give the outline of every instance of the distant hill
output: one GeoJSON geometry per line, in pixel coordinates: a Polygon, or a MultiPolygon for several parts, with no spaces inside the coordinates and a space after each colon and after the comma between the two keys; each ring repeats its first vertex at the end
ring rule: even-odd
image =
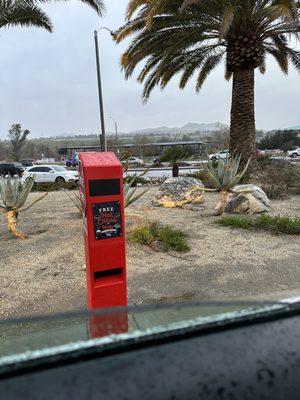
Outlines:
{"type": "Polygon", "coordinates": [[[191,122],[186,124],[181,127],[175,127],[171,128],[166,126],[151,128],[144,129],[135,131],[129,133],[134,134],[167,134],[188,133],[201,132],[201,133],[217,131],[223,129],[228,128],[227,125],[219,122],[213,123],[191,123],[191,122]]]}
{"type": "Polygon", "coordinates": [[[285,129],[290,130],[300,130],[300,125],[298,125],[291,127],[285,129]]]}

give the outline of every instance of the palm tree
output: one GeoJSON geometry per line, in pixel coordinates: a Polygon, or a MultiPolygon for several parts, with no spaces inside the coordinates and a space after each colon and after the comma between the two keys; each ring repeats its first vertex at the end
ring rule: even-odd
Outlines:
{"type": "MultiPolygon", "coordinates": [[[[43,28],[52,33],[53,27],[51,21],[47,15],[39,6],[40,3],[47,3],[51,0],[0,0],[0,28],[6,28],[14,26],[33,26],[43,28]]],[[[102,0],[80,0],[93,8],[101,16],[104,8],[102,0]]]]}
{"type": "Polygon", "coordinates": [[[172,145],[172,147],[168,147],[164,152],[160,158],[161,163],[162,162],[169,162],[172,166],[172,176],[174,177],[178,177],[179,175],[179,164],[180,160],[182,160],[188,157],[188,153],[182,147],[178,146],[173,147],[172,145]]]}
{"type": "Polygon", "coordinates": [[[288,73],[289,61],[300,71],[300,52],[289,46],[289,41],[294,38],[299,38],[300,27],[299,20],[300,0],[137,0],[130,0],[127,11],[127,21],[117,32],[117,42],[134,35],[127,51],[123,54],[121,62],[126,78],[130,78],[140,61],[146,61],[138,77],[138,82],[144,83],[143,98],[145,102],[155,86],[165,87],[172,77],[181,72],[179,87],[183,90],[189,79],[196,73],[196,91],[200,90],[205,80],[221,61],[225,60],[225,79],[233,79],[230,135],[230,153],[242,154],[242,161],[244,165],[250,157],[255,158],[255,126],[254,93],[255,70],[265,73],[267,55],[274,56],[284,74],[288,73]]]}

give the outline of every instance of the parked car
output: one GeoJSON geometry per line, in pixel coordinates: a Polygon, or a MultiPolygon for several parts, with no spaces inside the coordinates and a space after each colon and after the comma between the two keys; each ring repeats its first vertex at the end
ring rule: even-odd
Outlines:
{"type": "Polygon", "coordinates": [[[295,158],[300,156],[300,147],[297,148],[293,150],[288,151],[287,154],[290,157],[295,158]]]}
{"type": "Polygon", "coordinates": [[[220,159],[225,159],[229,157],[229,150],[224,150],[217,152],[218,153],[210,154],[209,157],[212,161],[216,161],[220,159]]]}
{"type": "Polygon", "coordinates": [[[261,156],[266,155],[266,150],[256,149],[256,152],[258,156],[261,156]]]}
{"type": "Polygon", "coordinates": [[[79,160],[77,159],[71,158],[73,159],[70,159],[66,160],[66,166],[69,167],[77,167],[79,163],[79,160]]]}
{"type": "MultiPolygon", "coordinates": [[[[144,165],[144,160],[140,158],[136,157],[131,157],[128,159],[128,163],[129,165],[140,166],[144,165]]],[[[123,164],[127,163],[125,162],[127,161],[123,161],[123,164]]]]}
{"type": "Polygon", "coordinates": [[[35,164],[35,160],[29,159],[27,160],[22,160],[20,161],[23,166],[25,167],[29,167],[34,165],[35,164]]]}
{"type": "Polygon", "coordinates": [[[21,177],[23,174],[25,169],[21,163],[19,162],[1,162],[0,165],[0,175],[2,176],[6,176],[8,175],[13,176],[17,176],[21,177]]]}
{"type": "Polygon", "coordinates": [[[28,176],[33,175],[35,176],[35,182],[39,183],[58,182],[56,183],[73,182],[78,182],[78,171],[73,171],[67,170],[64,166],[58,165],[39,165],[38,166],[28,167],[25,171],[23,175],[23,179],[26,179],[28,176]]]}

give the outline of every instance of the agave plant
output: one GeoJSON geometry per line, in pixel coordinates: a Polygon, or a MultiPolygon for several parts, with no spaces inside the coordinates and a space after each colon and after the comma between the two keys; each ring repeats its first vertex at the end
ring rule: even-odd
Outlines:
{"type": "MultiPolygon", "coordinates": [[[[136,183],[140,177],[141,177],[148,171],[146,171],[141,174],[137,176],[137,175],[134,176],[130,179],[124,184],[124,197],[125,207],[127,207],[132,204],[145,194],[150,188],[150,187],[141,192],[137,194],[136,195],[137,186],[136,188],[136,183]]],[[[78,210],[81,216],[83,213],[83,208],[80,194],[79,190],[78,190],[70,192],[69,194],[67,191],[63,191],[72,202],[78,210]]]]}
{"type": "Polygon", "coordinates": [[[77,190],[70,192],[64,191],[64,192],[71,201],[75,206],[81,215],[83,214],[83,207],[81,198],[79,190],[77,190]]]}
{"type": "Polygon", "coordinates": [[[235,187],[245,174],[249,166],[251,159],[248,160],[244,168],[239,172],[240,163],[242,158],[240,154],[239,156],[232,156],[225,159],[219,159],[217,168],[214,168],[212,161],[208,157],[208,165],[206,167],[211,183],[214,187],[214,189],[204,189],[207,191],[220,191],[221,195],[221,200],[220,207],[216,215],[222,215],[225,209],[226,205],[228,192],[235,187]]]}
{"type": "Polygon", "coordinates": [[[146,193],[150,188],[150,187],[147,188],[141,192],[137,194],[136,193],[137,188],[138,187],[134,186],[137,180],[146,174],[148,170],[147,170],[142,173],[142,174],[134,176],[128,182],[124,184],[124,195],[125,207],[127,207],[134,203],[136,201],[146,193]]]}
{"type": "Polygon", "coordinates": [[[18,218],[19,212],[25,211],[31,207],[47,195],[49,193],[46,193],[42,196],[26,207],[22,208],[26,201],[34,183],[34,176],[28,177],[23,183],[20,178],[12,178],[9,176],[6,177],[0,177],[0,192],[2,203],[0,206],[0,212],[5,213],[7,218],[8,228],[16,237],[23,238],[28,237],[22,232],[17,229],[18,218]]]}

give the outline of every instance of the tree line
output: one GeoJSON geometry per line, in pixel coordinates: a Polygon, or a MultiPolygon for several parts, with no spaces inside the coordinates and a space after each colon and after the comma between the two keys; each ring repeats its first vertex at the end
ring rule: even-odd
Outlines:
{"type": "Polygon", "coordinates": [[[278,130],[274,132],[271,132],[266,135],[258,142],[257,147],[262,150],[268,149],[272,150],[273,149],[279,149],[285,151],[291,150],[295,147],[300,146],[300,131],[294,130],[278,130]]]}
{"type": "MultiPolygon", "coordinates": [[[[60,137],[55,137],[29,140],[30,131],[22,128],[21,124],[16,123],[11,126],[8,133],[8,140],[4,142],[0,142],[0,161],[5,161],[9,160],[18,161],[22,159],[60,158],[62,156],[68,156],[68,151],[60,148],[72,144],[74,147],[87,145],[96,147],[99,143],[97,135],[82,137],[67,137],[62,141],[60,137]]],[[[276,130],[265,134],[261,131],[257,131],[257,136],[261,139],[257,143],[257,148],[262,150],[269,149],[280,149],[286,152],[300,145],[300,131],[292,130],[276,130]]],[[[131,150],[131,155],[136,156],[150,157],[159,156],[157,146],[151,146],[143,147],[144,144],[154,142],[164,142],[175,141],[172,136],[151,137],[151,135],[137,135],[129,141],[138,146],[131,150]],[[142,148],[142,155],[140,148],[142,148]]],[[[206,149],[209,152],[215,152],[221,150],[228,149],[229,143],[229,130],[221,130],[211,134],[209,138],[206,137],[207,144],[206,149]]],[[[198,146],[185,146],[186,157],[196,154],[198,151],[198,146]]],[[[194,133],[190,135],[184,134],[181,138],[175,137],[179,141],[188,141],[196,139],[194,133]]],[[[107,143],[109,148],[117,145],[115,137],[107,137],[107,143]]],[[[129,142],[125,135],[124,138],[119,138],[118,144],[129,142]]]]}

